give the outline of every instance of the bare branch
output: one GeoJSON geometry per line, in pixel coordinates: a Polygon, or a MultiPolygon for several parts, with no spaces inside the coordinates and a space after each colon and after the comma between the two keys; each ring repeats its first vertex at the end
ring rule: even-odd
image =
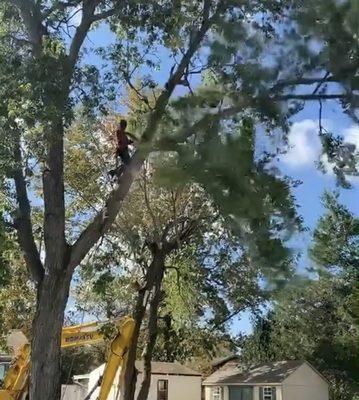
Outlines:
{"type": "Polygon", "coordinates": [[[17,215],[14,219],[14,224],[17,230],[19,242],[21,248],[24,254],[24,258],[28,269],[33,279],[36,283],[40,283],[44,274],[44,269],[40,257],[39,252],[36,246],[33,231],[31,217],[31,208],[27,192],[26,182],[21,167],[22,159],[19,138],[18,134],[16,134],[16,141],[14,153],[14,158],[16,163],[16,167],[12,174],[15,184],[16,194],[16,198],[18,206],[17,215]]]}
{"type": "Polygon", "coordinates": [[[283,88],[292,86],[305,85],[313,85],[318,83],[333,82],[337,82],[340,80],[334,76],[330,76],[328,73],[328,76],[322,77],[304,77],[296,79],[283,80],[278,82],[273,88],[272,90],[277,90],[283,88]]]}
{"type": "Polygon", "coordinates": [[[326,100],[337,100],[344,99],[348,96],[345,94],[298,94],[292,93],[294,94],[290,94],[278,96],[274,97],[274,100],[282,101],[293,100],[311,101],[326,100]]]}

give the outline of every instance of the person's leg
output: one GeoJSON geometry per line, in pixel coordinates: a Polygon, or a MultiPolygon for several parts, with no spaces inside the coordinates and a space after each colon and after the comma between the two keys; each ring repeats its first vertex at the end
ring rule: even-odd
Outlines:
{"type": "Polygon", "coordinates": [[[124,165],[128,165],[130,162],[131,158],[129,154],[127,147],[126,149],[125,149],[120,153],[120,157],[122,161],[122,162],[124,165]]]}

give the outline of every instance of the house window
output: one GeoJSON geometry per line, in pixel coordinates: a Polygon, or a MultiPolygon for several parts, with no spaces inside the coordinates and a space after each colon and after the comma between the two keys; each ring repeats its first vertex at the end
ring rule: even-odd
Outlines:
{"type": "Polygon", "coordinates": [[[274,400],[272,389],[272,387],[264,387],[263,390],[263,400],[274,400]]]}
{"type": "Polygon", "coordinates": [[[157,387],[157,400],[168,400],[168,380],[158,380],[157,387]]]}
{"type": "Polygon", "coordinates": [[[212,399],[210,400],[222,400],[222,388],[220,387],[215,387],[213,388],[212,389],[212,399]]]}
{"type": "Polygon", "coordinates": [[[9,367],[9,363],[0,363],[0,380],[1,382],[4,378],[9,367]]]}
{"type": "Polygon", "coordinates": [[[229,389],[229,400],[252,400],[253,398],[253,387],[245,386],[230,386],[229,389]]]}

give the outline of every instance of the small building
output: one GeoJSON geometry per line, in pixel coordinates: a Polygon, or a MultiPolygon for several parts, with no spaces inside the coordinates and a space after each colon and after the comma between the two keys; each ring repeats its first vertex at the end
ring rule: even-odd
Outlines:
{"type": "MultiPolygon", "coordinates": [[[[150,390],[149,391],[148,400],[201,400],[201,374],[189,368],[178,363],[156,362],[152,362],[152,370],[150,390]]],[[[88,393],[92,390],[99,378],[103,373],[105,365],[103,364],[89,374],[88,393]]],[[[138,370],[137,387],[136,391],[138,391],[142,380],[142,376],[143,367],[141,362],[136,362],[136,369],[138,370]]],[[[117,392],[117,385],[119,377],[118,375],[114,383],[111,391],[108,400],[116,400],[117,392]]],[[[91,400],[97,399],[99,388],[91,395],[91,400]]]]}
{"type": "Polygon", "coordinates": [[[6,354],[0,353],[0,382],[3,381],[3,380],[10,365],[12,358],[10,355],[6,354]]]}
{"type": "Polygon", "coordinates": [[[329,386],[327,381],[315,368],[305,361],[282,361],[266,363],[255,366],[245,366],[232,359],[227,363],[222,365],[213,373],[205,379],[203,383],[205,396],[205,400],[329,400],[329,386]]]}

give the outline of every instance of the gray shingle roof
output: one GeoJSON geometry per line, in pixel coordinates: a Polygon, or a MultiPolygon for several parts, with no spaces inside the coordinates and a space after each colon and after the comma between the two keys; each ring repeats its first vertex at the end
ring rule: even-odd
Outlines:
{"type": "Polygon", "coordinates": [[[277,362],[270,362],[254,366],[246,367],[242,364],[232,365],[234,364],[225,365],[207,378],[203,383],[204,385],[223,384],[242,384],[280,383],[282,382],[306,361],[279,361],[277,362]]]}
{"type": "MultiPolygon", "coordinates": [[[[152,362],[151,364],[152,370],[152,374],[170,375],[174,375],[197,376],[201,376],[201,373],[195,371],[190,368],[185,366],[178,363],[162,362],[152,362]]],[[[143,363],[139,361],[136,361],[136,369],[141,373],[143,370],[143,363]]]]}

